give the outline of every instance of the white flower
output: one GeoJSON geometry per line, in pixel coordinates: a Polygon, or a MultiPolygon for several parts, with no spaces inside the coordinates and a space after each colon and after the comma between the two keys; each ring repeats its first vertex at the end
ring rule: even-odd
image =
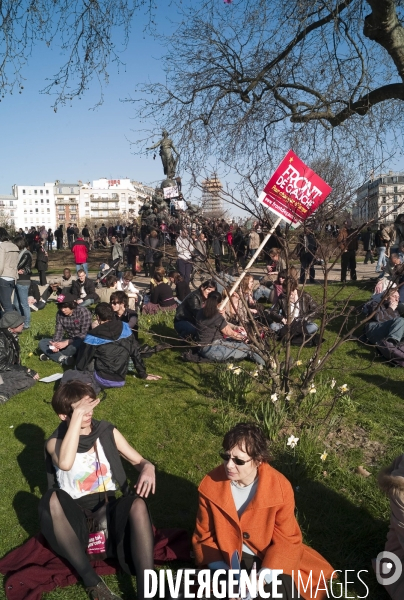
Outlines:
{"type": "Polygon", "coordinates": [[[290,401],[292,397],[290,393],[285,397],[286,402],[287,401],[290,401]]]}
{"type": "Polygon", "coordinates": [[[278,397],[276,393],[275,393],[270,396],[272,397],[270,397],[272,402],[275,403],[278,399],[278,397]]]}
{"type": "Polygon", "coordinates": [[[232,363],[230,364],[229,364],[227,368],[229,369],[227,370],[233,370],[234,366],[232,363]]]}
{"type": "Polygon", "coordinates": [[[263,370],[264,366],[263,368],[263,365],[259,364],[261,365],[258,365],[257,369],[258,367],[258,370],[263,370]]]}
{"type": "Polygon", "coordinates": [[[258,371],[256,371],[251,375],[254,377],[258,377],[259,374],[258,371]]]}
{"type": "Polygon", "coordinates": [[[295,366],[299,366],[302,365],[302,361],[301,360],[297,360],[295,364],[297,365],[295,366]]]}
{"type": "Polygon", "coordinates": [[[348,388],[347,384],[344,384],[339,388],[342,393],[348,392],[348,388]]]}
{"type": "Polygon", "coordinates": [[[320,455],[320,459],[324,462],[327,458],[328,455],[326,451],[325,451],[320,455]]]}
{"type": "Polygon", "coordinates": [[[331,380],[330,386],[332,390],[335,386],[336,382],[336,380],[334,378],[331,380]]]}
{"type": "Polygon", "coordinates": [[[309,392],[310,394],[314,394],[316,393],[316,389],[314,383],[311,383],[311,388],[310,386],[309,392]]]}
{"type": "Polygon", "coordinates": [[[291,448],[295,448],[299,440],[299,438],[292,435],[288,438],[288,440],[287,445],[291,447],[291,448]]]}
{"type": "Polygon", "coordinates": [[[234,374],[235,374],[237,375],[241,373],[241,368],[237,368],[233,370],[234,374]]]}
{"type": "Polygon", "coordinates": [[[144,388],[145,386],[145,388],[149,387],[149,384],[145,384],[144,388]]]}

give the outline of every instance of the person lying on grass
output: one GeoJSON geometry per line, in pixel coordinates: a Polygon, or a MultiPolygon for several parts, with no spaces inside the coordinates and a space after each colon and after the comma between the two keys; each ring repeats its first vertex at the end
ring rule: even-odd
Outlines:
{"type": "MultiPolygon", "coordinates": [[[[119,600],[93,569],[87,551],[89,540],[88,519],[105,504],[108,516],[108,532],[106,548],[107,557],[117,557],[124,572],[137,575],[137,599],[144,600],[144,569],[154,569],[153,549],[154,541],[150,518],[145,499],[155,492],[155,466],[140,455],[110,422],[93,420],[93,411],[100,401],[90,386],[76,380],[59,387],[52,397],[52,407],[62,422],[46,442],[46,462],[49,488],[39,503],[40,530],[55,553],[66,560],[80,577],[91,600],[119,600]],[[135,493],[130,492],[120,457],[122,456],[135,467],[139,474],[135,493]],[[114,494],[119,488],[124,495],[117,499],[114,494]]],[[[92,555],[96,560],[99,555],[92,555]]]]}

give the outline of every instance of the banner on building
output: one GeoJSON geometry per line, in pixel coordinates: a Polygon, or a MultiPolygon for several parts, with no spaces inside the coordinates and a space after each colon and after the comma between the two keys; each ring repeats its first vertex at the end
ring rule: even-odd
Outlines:
{"type": "Polygon", "coordinates": [[[171,187],[167,187],[163,188],[164,198],[166,199],[177,198],[179,195],[177,186],[173,186],[171,187]]]}
{"type": "Polygon", "coordinates": [[[321,205],[333,189],[304,163],[300,159],[293,151],[289,150],[260,195],[258,199],[264,206],[288,223],[297,226],[303,222],[321,205]]]}

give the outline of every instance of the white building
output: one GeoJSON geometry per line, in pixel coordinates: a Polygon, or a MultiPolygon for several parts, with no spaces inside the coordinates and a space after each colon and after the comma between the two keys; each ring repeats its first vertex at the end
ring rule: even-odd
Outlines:
{"type": "Polygon", "coordinates": [[[94,219],[98,221],[113,224],[120,220],[127,220],[131,221],[138,216],[140,207],[147,200],[151,200],[153,189],[138,182],[127,179],[123,179],[109,180],[105,178],[93,181],[93,185],[85,184],[80,186],[79,205],[80,220],[83,224],[85,220],[94,219]]]}
{"type": "Polygon", "coordinates": [[[34,226],[39,227],[43,225],[47,228],[55,229],[56,220],[54,190],[54,182],[41,185],[14,185],[12,189],[13,195],[14,223],[16,228],[22,228],[34,226]]]}
{"type": "Polygon", "coordinates": [[[0,195],[0,225],[2,226],[15,225],[17,205],[14,195],[6,195],[2,194],[4,195],[0,195]]]}
{"type": "Polygon", "coordinates": [[[395,173],[391,171],[387,174],[382,174],[377,177],[373,177],[358,189],[356,195],[356,199],[352,214],[355,224],[362,224],[374,220],[374,224],[385,223],[392,223],[399,213],[404,213],[404,173],[395,173]]]}

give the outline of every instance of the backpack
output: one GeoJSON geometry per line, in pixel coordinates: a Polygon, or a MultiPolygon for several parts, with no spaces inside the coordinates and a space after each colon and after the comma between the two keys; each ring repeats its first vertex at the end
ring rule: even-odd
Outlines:
{"type": "Polygon", "coordinates": [[[376,346],[381,355],[387,359],[392,366],[399,367],[404,367],[404,342],[397,345],[397,346],[390,342],[385,340],[383,340],[376,345],[376,346]]]}

